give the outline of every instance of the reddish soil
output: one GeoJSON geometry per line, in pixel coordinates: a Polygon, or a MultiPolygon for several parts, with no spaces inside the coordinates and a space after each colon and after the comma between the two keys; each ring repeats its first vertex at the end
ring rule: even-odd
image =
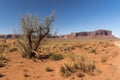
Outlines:
{"type": "MultiPolygon", "coordinates": [[[[111,56],[108,60],[107,62],[103,63],[102,62],[96,63],[96,67],[98,71],[95,72],[95,75],[91,75],[85,74],[85,77],[80,78],[76,76],[76,74],[73,75],[67,78],[65,78],[61,76],[59,71],[60,67],[63,63],[65,60],[56,61],[46,60],[42,62],[43,61],[37,60],[31,60],[23,58],[21,56],[19,52],[10,52],[12,53],[8,53],[7,56],[10,61],[7,62],[5,66],[6,67],[1,67],[0,69],[0,73],[6,76],[1,77],[0,80],[120,80],[120,55],[119,53],[113,54],[108,55],[111,56]],[[48,67],[53,69],[53,71],[51,72],[47,72],[46,69],[48,67]]],[[[116,41],[118,42],[114,42],[115,45],[120,48],[120,41],[116,41]]],[[[76,49],[72,52],[79,52],[79,49],[76,49]]],[[[100,57],[105,55],[99,55],[97,56],[98,58],[97,58],[99,61],[99,56],[100,57]]]]}
{"type": "MultiPolygon", "coordinates": [[[[115,73],[114,71],[113,76],[111,80],[120,80],[120,54],[113,60],[113,64],[115,68],[115,73]]],[[[116,41],[115,44],[117,46],[120,48],[120,41],[116,41]]]]}

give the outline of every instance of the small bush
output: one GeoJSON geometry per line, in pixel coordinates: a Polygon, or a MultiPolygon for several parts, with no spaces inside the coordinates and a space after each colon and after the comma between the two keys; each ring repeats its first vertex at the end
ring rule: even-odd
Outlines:
{"type": "Polygon", "coordinates": [[[3,67],[5,67],[5,64],[8,60],[6,56],[6,55],[1,53],[0,56],[0,68],[3,67]]]}
{"type": "Polygon", "coordinates": [[[17,48],[14,47],[10,49],[9,52],[12,52],[17,51],[17,48]]]}
{"type": "Polygon", "coordinates": [[[68,70],[68,66],[67,69],[65,65],[63,66],[61,66],[60,69],[61,76],[66,77],[68,77],[72,74],[70,70],[69,72],[70,66],[68,70]]]}
{"type": "Polygon", "coordinates": [[[57,53],[53,53],[50,57],[50,59],[56,61],[60,60],[64,58],[62,54],[57,53]]]}
{"type": "Polygon", "coordinates": [[[107,48],[109,45],[109,43],[107,42],[105,43],[104,44],[104,48],[107,48]]]}
{"type": "MultiPolygon", "coordinates": [[[[93,61],[90,60],[86,57],[78,55],[72,55],[71,57],[70,55],[70,60],[66,63],[68,64],[63,64],[65,65],[60,68],[60,72],[62,73],[62,76],[67,76],[67,77],[73,73],[79,71],[84,73],[91,74],[95,71],[93,70],[96,70],[96,67],[93,61]],[[69,62],[70,62],[70,63],[69,64],[69,62]]],[[[78,75],[81,76],[83,75],[78,75]]]]}
{"type": "Polygon", "coordinates": [[[101,62],[106,62],[108,59],[108,57],[102,57],[101,60],[101,62]]]}
{"type": "Polygon", "coordinates": [[[0,68],[3,67],[5,67],[5,64],[2,62],[0,62],[0,68]]]}
{"type": "Polygon", "coordinates": [[[82,48],[83,46],[84,45],[80,44],[79,43],[78,48],[82,48]]]}
{"type": "Polygon", "coordinates": [[[47,53],[49,54],[42,54],[38,56],[38,60],[39,58],[41,60],[51,58],[49,57],[53,54],[51,53],[47,53]]]}
{"type": "Polygon", "coordinates": [[[51,72],[55,70],[49,67],[46,67],[46,72],[51,72]]]}
{"type": "Polygon", "coordinates": [[[9,49],[9,45],[5,43],[0,43],[0,53],[3,53],[9,49]]]}
{"type": "Polygon", "coordinates": [[[9,45],[5,43],[2,43],[0,46],[0,47],[7,48],[9,47],[9,45]]]}
{"type": "Polygon", "coordinates": [[[76,76],[80,78],[86,76],[84,74],[80,72],[81,73],[76,74],[78,75],[76,76]]]}
{"type": "Polygon", "coordinates": [[[5,76],[6,75],[0,74],[0,78],[5,76]]]}
{"type": "Polygon", "coordinates": [[[31,76],[26,73],[24,73],[24,77],[29,77],[31,76]]]}
{"type": "Polygon", "coordinates": [[[92,49],[88,52],[91,53],[96,53],[96,49],[92,49]]]}
{"type": "Polygon", "coordinates": [[[1,53],[0,56],[0,60],[8,60],[6,56],[6,55],[1,53]]]}

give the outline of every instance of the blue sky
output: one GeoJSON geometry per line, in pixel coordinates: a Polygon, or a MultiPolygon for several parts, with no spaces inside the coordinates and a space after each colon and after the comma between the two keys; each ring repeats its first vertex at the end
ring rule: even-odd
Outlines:
{"type": "Polygon", "coordinates": [[[59,34],[68,34],[72,32],[89,31],[93,31],[99,29],[103,29],[112,30],[114,36],[120,37],[120,0],[0,0],[0,34],[6,34],[13,33],[13,30],[19,27],[20,27],[20,17],[25,15],[28,13],[30,13],[34,15],[37,14],[42,18],[43,18],[46,16],[50,15],[50,14],[54,9],[55,13],[55,21],[53,25],[53,27],[57,28],[59,34]]]}

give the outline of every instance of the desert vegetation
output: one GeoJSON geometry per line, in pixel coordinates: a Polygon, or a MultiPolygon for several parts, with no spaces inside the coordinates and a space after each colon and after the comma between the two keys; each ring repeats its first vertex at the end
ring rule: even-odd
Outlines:
{"type": "Polygon", "coordinates": [[[1,39],[0,42],[0,79],[5,80],[11,80],[15,78],[15,79],[24,80],[28,79],[29,80],[67,80],[65,79],[72,80],[79,80],[77,79],[84,80],[102,80],[102,78],[106,80],[109,80],[115,70],[114,69],[113,62],[112,62],[119,52],[119,49],[115,44],[116,39],[73,39],[53,38],[49,38],[52,27],[52,24],[54,20],[54,14],[51,14],[50,17],[46,17],[45,20],[41,21],[40,20],[38,16],[27,15],[21,18],[21,27],[19,32],[19,36],[15,39],[1,39]],[[17,74],[15,73],[19,73],[19,75],[15,76],[13,76],[17,74]],[[108,76],[103,76],[107,74],[108,76]]]}
{"type": "Polygon", "coordinates": [[[44,38],[48,36],[48,34],[50,34],[52,26],[51,28],[51,26],[54,20],[54,15],[53,13],[49,16],[51,17],[46,17],[45,20],[40,20],[40,17],[36,16],[31,16],[33,15],[28,14],[25,16],[21,18],[21,27],[19,31],[18,31],[20,35],[18,40],[18,38],[17,37],[17,42],[20,47],[19,47],[21,51],[23,57],[29,58],[33,58],[37,57],[38,59],[38,50],[41,43],[44,39],[44,38]]]}
{"type": "Polygon", "coordinates": [[[68,62],[63,64],[65,65],[61,66],[60,71],[62,76],[67,77],[71,75],[76,72],[78,72],[82,74],[83,75],[85,75],[81,73],[86,73],[90,74],[94,73],[94,72],[96,69],[94,62],[95,61],[91,61],[86,57],[78,55],[74,55],[72,54],[69,59],[71,60],[66,61],[68,62]]]}
{"type": "MultiPolygon", "coordinates": [[[[17,42],[17,40],[13,40],[9,39],[7,40],[0,40],[1,41],[0,44],[2,44],[1,48],[0,61],[0,67],[1,71],[0,72],[1,76],[0,78],[4,80],[5,79],[6,79],[8,75],[8,78],[10,73],[15,74],[11,72],[12,67],[13,68],[16,68],[18,72],[22,69],[25,71],[22,71],[18,77],[24,76],[21,78],[24,79],[32,79],[30,80],[40,79],[38,80],[46,79],[46,77],[39,77],[42,76],[46,76],[50,78],[50,80],[55,79],[53,78],[60,79],[70,79],[72,78],[85,79],[87,80],[92,79],[96,77],[97,80],[99,80],[99,77],[101,77],[101,75],[106,74],[113,75],[108,71],[113,71],[114,67],[113,69],[112,66],[110,62],[117,56],[119,52],[118,48],[113,44],[114,40],[96,40],[98,39],[90,40],[66,40],[62,39],[55,41],[52,39],[47,40],[47,42],[43,42],[40,46],[37,51],[38,54],[40,54],[39,59],[38,58],[26,59],[21,57],[21,52],[17,46],[16,48],[17,42]],[[8,72],[4,72],[4,70],[6,71],[8,72]]],[[[14,77],[14,75],[10,75],[13,77],[14,77]]]]}

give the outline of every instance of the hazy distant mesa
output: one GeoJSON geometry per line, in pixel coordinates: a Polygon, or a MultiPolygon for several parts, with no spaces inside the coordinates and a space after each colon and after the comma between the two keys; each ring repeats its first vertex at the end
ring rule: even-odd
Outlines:
{"type": "Polygon", "coordinates": [[[112,31],[108,30],[107,30],[100,29],[95,31],[91,31],[89,32],[90,31],[86,32],[74,32],[70,34],[64,35],[62,35],[62,38],[116,38],[112,35],[112,31]]]}
{"type": "MultiPolygon", "coordinates": [[[[100,30],[93,31],[79,32],[73,32],[70,34],[63,35],[59,36],[48,36],[48,38],[61,38],[68,39],[81,38],[116,38],[112,35],[112,31],[108,30],[98,29],[100,30]]],[[[19,35],[11,34],[3,34],[5,35],[0,35],[0,38],[8,39],[10,38],[14,38],[16,37],[14,36],[19,37],[19,35]]]]}

